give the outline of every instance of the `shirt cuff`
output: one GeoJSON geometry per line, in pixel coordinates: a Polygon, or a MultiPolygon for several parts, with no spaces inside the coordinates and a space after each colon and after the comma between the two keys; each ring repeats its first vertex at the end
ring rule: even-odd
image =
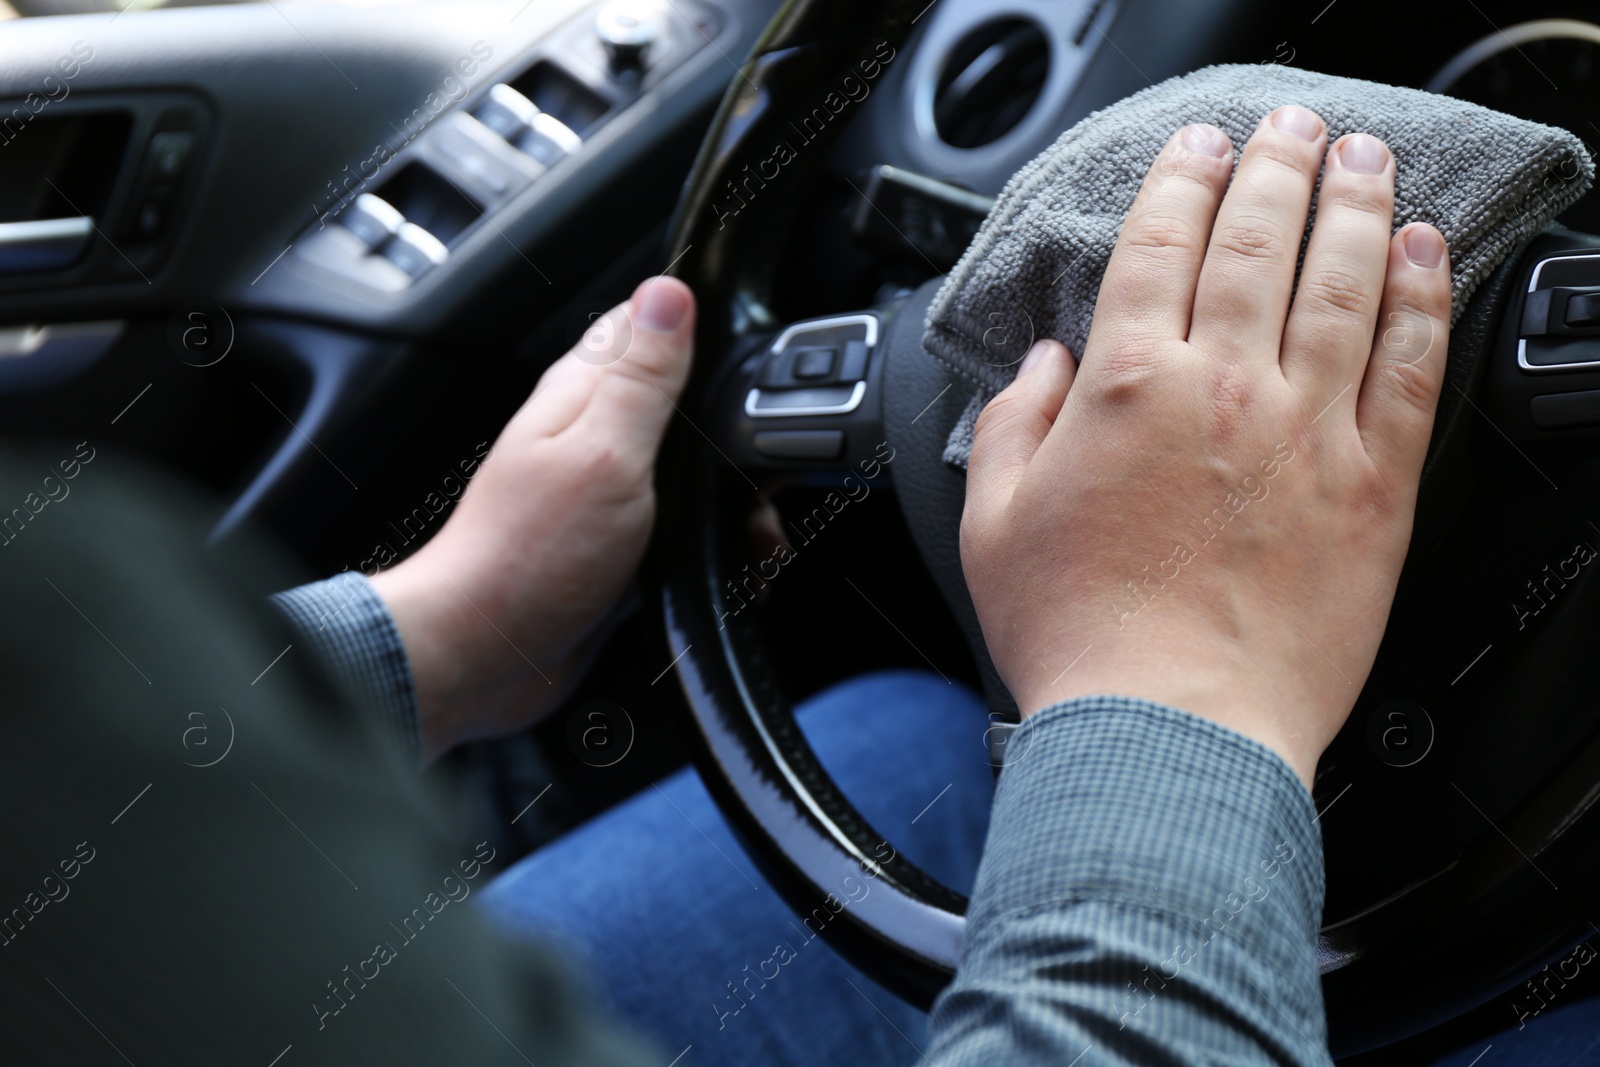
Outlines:
{"type": "Polygon", "coordinates": [[[269,599],[302,638],[318,650],[333,675],[409,768],[421,766],[422,749],[418,702],[404,646],[388,608],[363,574],[344,572],[334,577],[276,594],[269,599]]]}
{"type": "Polygon", "coordinates": [[[1278,1051],[1274,1063],[1325,1061],[1325,1021],[1314,950],[1324,899],[1323,853],[1311,794],[1280,756],[1250,738],[1190,713],[1142,699],[1094,695],[1065,702],[1035,714],[1009,740],[955,981],[934,1009],[943,1063],[977,1063],[1003,1049],[1021,1064],[1071,1057],[1088,1043],[1113,1062],[1155,1062],[1152,1048],[1185,1051],[1167,1062],[1190,1062],[1225,1051],[1253,1063],[1265,1048],[1278,1051]]]}

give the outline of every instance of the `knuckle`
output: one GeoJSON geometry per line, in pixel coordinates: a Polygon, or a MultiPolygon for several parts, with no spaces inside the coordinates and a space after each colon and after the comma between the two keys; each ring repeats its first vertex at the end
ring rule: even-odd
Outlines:
{"type": "Polygon", "coordinates": [[[1168,207],[1154,205],[1142,212],[1126,231],[1124,245],[1138,256],[1164,264],[1189,253],[1200,246],[1200,238],[1196,226],[1190,221],[1168,207]]]}
{"type": "Polygon", "coordinates": [[[1412,362],[1385,359],[1378,371],[1387,390],[1420,413],[1427,413],[1433,410],[1437,397],[1438,387],[1432,370],[1412,362]]]}
{"type": "Polygon", "coordinates": [[[1387,239],[1388,222],[1393,212],[1393,195],[1391,186],[1385,181],[1340,182],[1335,189],[1325,190],[1319,201],[1319,209],[1324,215],[1344,211],[1371,216],[1384,222],[1384,235],[1387,239]]]}
{"type": "Polygon", "coordinates": [[[1219,226],[1212,239],[1212,251],[1228,258],[1247,261],[1270,260],[1281,257],[1286,243],[1279,231],[1263,218],[1253,215],[1242,215],[1231,219],[1219,226]]]}
{"type": "Polygon", "coordinates": [[[994,435],[1021,415],[1019,408],[1023,402],[1023,398],[1014,392],[1007,390],[1000,393],[983,408],[974,426],[974,436],[975,444],[994,435]]]}
{"type": "Polygon", "coordinates": [[[1217,365],[1211,384],[1209,403],[1206,408],[1209,437],[1224,439],[1237,435],[1247,425],[1257,391],[1253,376],[1237,364],[1225,363],[1217,365]]]}
{"type": "Polygon", "coordinates": [[[1135,344],[1120,344],[1096,358],[1091,387],[1100,400],[1113,406],[1131,405],[1160,374],[1159,360],[1154,352],[1147,346],[1135,344]]]}
{"type": "Polygon", "coordinates": [[[1391,310],[1381,323],[1377,347],[1385,359],[1394,362],[1416,365],[1432,354],[1443,332],[1441,327],[1442,319],[1402,298],[1396,302],[1391,310]]]}
{"type": "Polygon", "coordinates": [[[1283,138],[1272,138],[1255,141],[1251,155],[1251,165],[1267,171],[1283,171],[1300,180],[1309,178],[1318,165],[1318,160],[1313,156],[1311,143],[1283,138]]]}
{"type": "Polygon", "coordinates": [[[1376,287],[1363,275],[1338,265],[1328,265],[1308,274],[1302,280],[1298,297],[1306,301],[1315,309],[1325,312],[1331,312],[1342,318],[1363,318],[1372,313],[1377,299],[1376,287]]]}

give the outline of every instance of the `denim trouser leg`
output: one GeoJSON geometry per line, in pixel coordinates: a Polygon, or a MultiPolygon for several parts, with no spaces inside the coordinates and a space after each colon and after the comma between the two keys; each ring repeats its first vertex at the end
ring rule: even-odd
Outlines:
{"type": "MultiPolygon", "coordinates": [[[[766,882],[721,817],[694,772],[674,775],[522,861],[485,890],[482,899],[492,918],[515,933],[558,942],[589,967],[622,1019],[654,1040],[670,1058],[693,1046],[678,1064],[811,1065],[833,1063],[913,1064],[927,1045],[926,1018],[853,969],[795,916],[766,882]]],[[[970,891],[987,827],[993,780],[984,743],[987,719],[980,700],[969,691],[920,672],[887,672],[852,680],[819,695],[799,708],[799,722],[822,762],[863,814],[904,855],[962,892],[970,891]]]]}

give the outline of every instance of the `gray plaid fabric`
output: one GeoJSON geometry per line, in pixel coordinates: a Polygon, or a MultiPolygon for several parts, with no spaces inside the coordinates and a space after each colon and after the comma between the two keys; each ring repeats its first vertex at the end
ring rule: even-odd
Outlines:
{"type": "Polygon", "coordinates": [[[932,1062],[940,1067],[971,1065],[1327,1064],[1325,1017],[1314,947],[1324,896],[1323,853],[1312,797],[1282,759],[1261,744],[1207,720],[1149,701],[1104,695],[1065,702],[1031,717],[1010,743],[1014,754],[1000,778],[988,841],[974,892],[958,975],[934,1006],[932,1062]]]}
{"type": "Polygon", "coordinates": [[[321,582],[306,585],[274,595],[270,600],[307,644],[315,648],[338,683],[345,688],[355,704],[383,735],[407,766],[420,766],[422,751],[417,699],[404,647],[388,609],[363,575],[347,571],[321,582]]]}

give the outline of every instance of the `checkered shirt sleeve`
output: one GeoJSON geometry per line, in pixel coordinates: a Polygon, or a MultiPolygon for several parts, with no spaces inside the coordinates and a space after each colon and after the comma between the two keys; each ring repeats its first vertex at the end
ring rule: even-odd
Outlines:
{"type": "Polygon", "coordinates": [[[271,602],[303,639],[320,653],[328,669],[408,766],[420,766],[422,747],[417,698],[407,656],[391,614],[364,575],[346,571],[334,577],[273,595],[271,602]]]}
{"type": "Polygon", "coordinates": [[[987,1065],[1328,1064],[1325,1015],[1314,948],[1324,896],[1323,856],[1315,809],[1307,789],[1277,754],[1243,735],[1180,710],[1136,698],[1094,695],[1059,704],[1030,717],[1009,743],[955,981],[934,1004],[931,1061],[939,1067],[987,1065]]]}

